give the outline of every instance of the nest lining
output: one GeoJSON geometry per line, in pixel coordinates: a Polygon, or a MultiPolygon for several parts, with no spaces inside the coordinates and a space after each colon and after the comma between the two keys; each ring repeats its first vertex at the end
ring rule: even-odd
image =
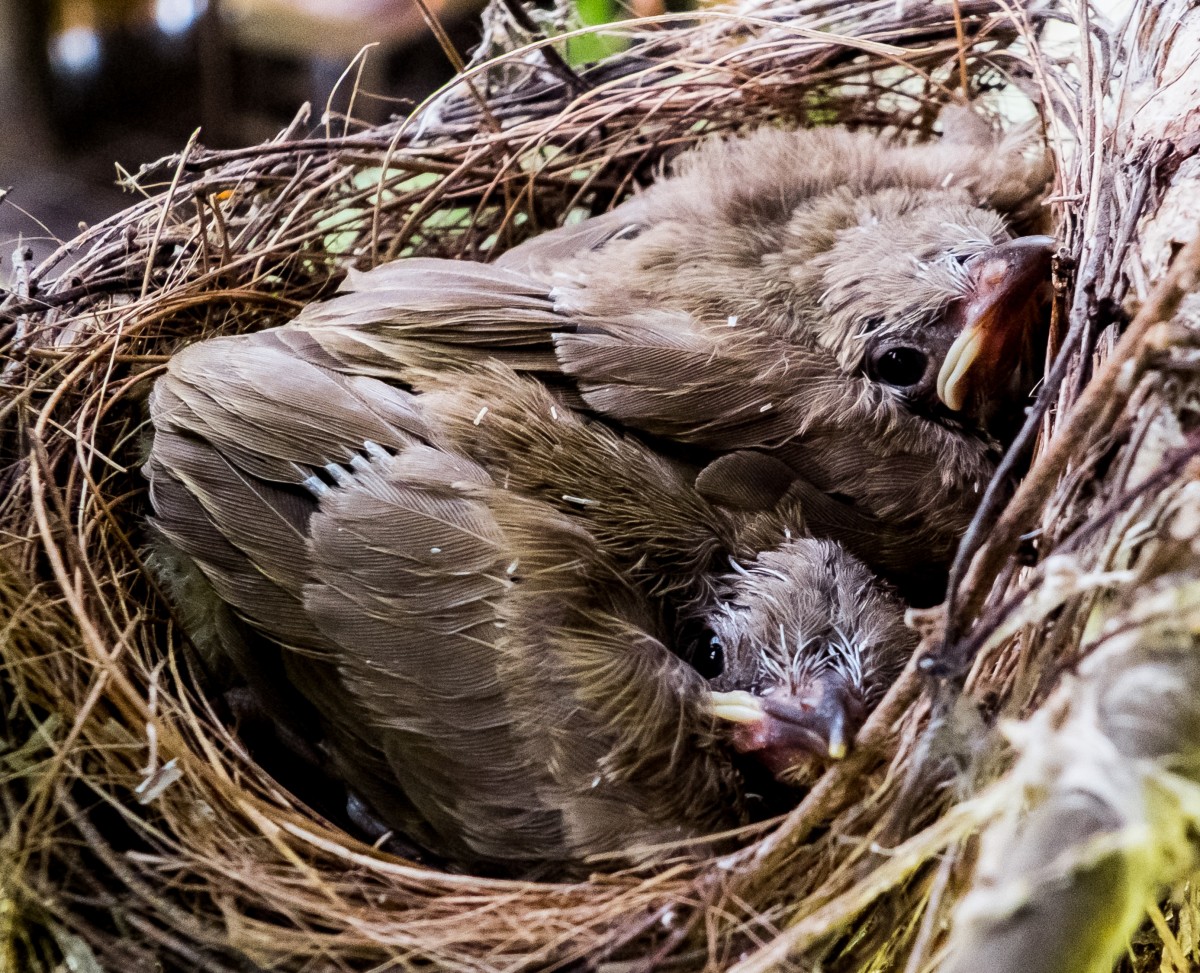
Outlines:
{"type": "MultiPolygon", "coordinates": [[[[1121,301],[1152,296],[1147,273],[1122,271],[1181,148],[1146,161],[1146,143],[1115,138],[1098,109],[1115,60],[1155,73],[1154,32],[1079,25],[1088,39],[1060,57],[1045,53],[1046,25],[1069,14],[1050,4],[966,0],[950,5],[801,0],[730,8],[622,27],[632,46],[571,80],[549,68],[534,44],[473,64],[467,76],[404,120],[370,130],[330,117],[311,136],[306,112],[269,144],[221,153],[194,143],[129,180],[146,198],[68,243],[38,269],[18,262],[19,282],[0,309],[2,462],[0,613],[6,697],[0,886],[9,930],[0,967],[39,970],[73,955],[113,968],[356,970],[428,966],[450,970],[599,967],[768,970],[792,957],[845,970],[921,969],[939,953],[943,923],[969,882],[975,834],[1012,794],[996,788],[987,800],[957,804],[950,774],[931,754],[930,715],[946,713],[945,688],[910,667],[868,724],[853,755],[827,775],[796,810],[735,854],[652,873],[624,872],[572,886],[514,882],[440,873],[370,848],[318,817],[261,770],[203,691],[204,682],[143,562],[144,485],[138,475],[146,393],[169,355],[186,342],[279,324],[333,287],[347,268],[415,254],[483,259],[542,229],[611,208],[674,154],[708,135],[768,124],[853,124],[908,138],[928,137],[943,106],[968,95],[986,104],[999,88],[1023,90],[1037,102],[1059,165],[1053,205],[1066,250],[1055,330],[1063,363],[1044,387],[1034,474],[995,530],[967,538],[983,552],[960,576],[948,633],[965,650],[939,657],[988,717],[1027,717],[1051,700],[1112,586],[1076,586],[1049,609],[1022,609],[1050,578],[1048,554],[1070,556],[1084,575],[1137,557],[1129,533],[1167,506],[1191,471],[1177,444],[1146,458],[1147,430],[1165,414],[1192,428],[1193,388],[1160,360],[1151,381],[1108,390],[1105,437],[1078,430],[1066,453],[1047,450],[1048,435],[1079,401],[1095,360],[1113,354],[1121,301]],[[1017,536],[1036,528],[1038,566],[1023,569],[1010,557],[1017,536]],[[1135,458],[1154,471],[1130,487],[1135,458]]],[[[1004,770],[1004,753],[972,770],[980,786],[1004,770]]],[[[932,617],[925,647],[937,648],[945,621],[932,617]]]]}

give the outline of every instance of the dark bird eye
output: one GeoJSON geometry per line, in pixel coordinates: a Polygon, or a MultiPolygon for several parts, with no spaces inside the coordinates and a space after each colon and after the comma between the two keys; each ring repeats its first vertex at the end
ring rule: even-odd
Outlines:
{"type": "Polygon", "coordinates": [[[716,678],[722,674],[724,667],[724,648],[720,638],[713,636],[706,648],[701,648],[695,661],[695,667],[701,675],[708,679],[716,678]]]}
{"type": "Polygon", "coordinates": [[[917,349],[906,347],[892,347],[883,351],[872,360],[871,376],[886,384],[898,387],[907,387],[917,384],[925,374],[927,359],[926,355],[917,349]]]}

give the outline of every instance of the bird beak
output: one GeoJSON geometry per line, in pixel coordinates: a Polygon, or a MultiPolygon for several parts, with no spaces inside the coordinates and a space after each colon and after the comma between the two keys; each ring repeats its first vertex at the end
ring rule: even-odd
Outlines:
{"type": "Polygon", "coordinates": [[[829,673],[814,678],[801,695],[779,692],[761,697],[742,691],[711,693],[714,716],[734,724],[733,744],[740,752],[753,753],[779,778],[787,778],[800,764],[844,759],[848,752],[853,736],[866,712],[860,695],[841,674],[829,673]]]}
{"type": "Polygon", "coordinates": [[[986,251],[974,258],[968,266],[972,281],[971,290],[958,307],[963,319],[961,329],[943,361],[937,380],[937,396],[951,411],[962,411],[976,390],[987,396],[995,391],[1022,365],[1020,351],[1039,312],[1044,285],[1049,282],[1054,239],[1048,236],[1030,236],[1019,238],[986,251]]]}
{"type": "Polygon", "coordinates": [[[744,691],[720,692],[714,691],[710,693],[714,715],[720,720],[741,724],[752,724],[761,721],[765,716],[759,697],[744,691]]]}

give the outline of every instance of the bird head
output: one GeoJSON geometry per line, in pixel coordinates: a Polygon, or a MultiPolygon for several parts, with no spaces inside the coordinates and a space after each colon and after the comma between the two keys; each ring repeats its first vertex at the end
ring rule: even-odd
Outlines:
{"type": "Polygon", "coordinates": [[[798,211],[794,219],[806,227],[816,223],[833,229],[820,241],[802,240],[790,256],[790,275],[809,305],[808,321],[817,344],[831,353],[847,376],[862,376],[908,413],[936,421],[954,423],[982,434],[1003,433],[1002,416],[1030,387],[1039,364],[1038,350],[1044,343],[1043,312],[1049,289],[1053,237],[1038,235],[1014,237],[999,212],[974,204],[964,190],[887,189],[860,197],[845,191],[831,192],[798,211]]]}
{"type": "Polygon", "coordinates": [[[903,626],[901,605],[862,566],[835,543],[799,538],[759,556],[727,578],[724,592],[707,622],[715,648],[723,657],[723,671],[711,684],[712,712],[734,749],[757,758],[780,782],[796,785],[810,784],[826,765],[845,756],[870,709],[899,672],[916,643],[913,634],[903,626]]]}

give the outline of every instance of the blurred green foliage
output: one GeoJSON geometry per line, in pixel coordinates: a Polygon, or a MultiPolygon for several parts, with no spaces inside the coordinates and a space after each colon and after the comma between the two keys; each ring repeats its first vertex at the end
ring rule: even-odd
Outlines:
{"type": "MultiPolygon", "coordinates": [[[[579,65],[596,62],[611,54],[624,49],[628,46],[628,40],[598,31],[594,31],[568,40],[566,55],[568,62],[573,65],[579,65]]],[[[580,26],[597,27],[624,19],[627,15],[627,10],[615,0],[575,0],[576,15],[580,26]]]]}

